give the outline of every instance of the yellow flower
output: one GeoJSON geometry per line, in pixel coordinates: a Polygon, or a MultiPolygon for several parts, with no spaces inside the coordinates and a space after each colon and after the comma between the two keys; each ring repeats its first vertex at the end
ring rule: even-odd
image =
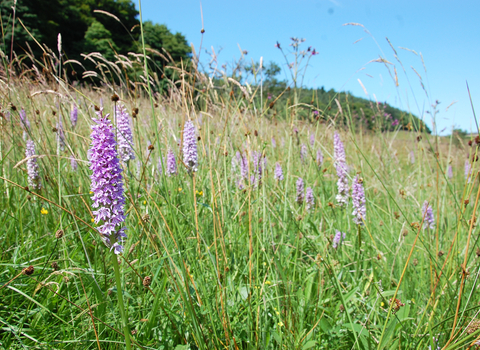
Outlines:
{"type": "Polygon", "coordinates": [[[178,191],[181,192],[182,190],[181,186],[180,188],[179,186],[178,191]]]}
{"type": "Polygon", "coordinates": [[[267,285],[271,285],[271,282],[267,280],[265,283],[267,285]]]}
{"type": "Polygon", "coordinates": [[[263,262],[263,265],[266,266],[267,265],[266,262],[263,262]]]}
{"type": "Polygon", "coordinates": [[[145,201],[143,201],[143,203],[145,206],[147,202],[145,201]]]}
{"type": "Polygon", "coordinates": [[[93,194],[93,191],[88,192],[91,194],[93,194]]]}
{"type": "Polygon", "coordinates": [[[93,223],[95,221],[94,218],[91,218],[91,222],[93,223]]]}
{"type": "Polygon", "coordinates": [[[277,315],[281,315],[280,314],[277,310],[276,313],[277,315]]]}
{"type": "Polygon", "coordinates": [[[284,326],[283,322],[279,322],[278,325],[279,327],[283,327],[284,326]]]}
{"type": "Polygon", "coordinates": [[[48,214],[48,210],[46,210],[46,209],[42,207],[41,212],[41,214],[45,215],[48,214]]]}
{"type": "Polygon", "coordinates": [[[196,194],[200,196],[203,196],[203,191],[196,191],[196,194]]]}
{"type": "Polygon", "coordinates": [[[381,307],[385,306],[384,305],[384,302],[381,302],[381,307]]]}

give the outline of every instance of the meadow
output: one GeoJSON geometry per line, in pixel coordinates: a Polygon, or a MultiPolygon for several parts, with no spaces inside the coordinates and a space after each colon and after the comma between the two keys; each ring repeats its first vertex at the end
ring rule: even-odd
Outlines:
{"type": "MultiPolygon", "coordinates": [[[[298,118],[300,106],[293,101],[277,107],[278,115],[268,113],[268,103],[258,91],[225,76],[223,90],[214,89],[205,73],[176,67],[179,73],[167,94],[153,93],[159,78],[145,70],[132,82],[130,72],[144,69],[142,54],[132,57],[118,56],[113,63],[96,53],[88,56],[98,69],[82,73],[98,80],[96,85],[72,83],[64,71],[62,57],[47,49],[42,59],[18,57],[11,63],[4,54],[0,83],[1,105],[0,133],[1,186],[0,209],[0,347],[10,349],[473,349],[480,340],[478,284],[480,252],[476,216],[480,193],[477,158],[479,140],[430,135],[411,124],[408,132],[400,126],[394,131],[368,130],[354,122],[350,111],[341,108],[334,116],[322,111],[319,119],[314,97],[308,109],[312,118],[298,118]],[[125,237],[122,251],[107,246],[98,230],[103,221],[93,206],[97,189],[92,184],[92,128],[100,118],[114,126],[112,137],[125,139],[117,120],[124,113],[133,138],[126,140],[133,152],[126,161],[117,161],[122,177],[113,187],[123,187],[125,237]],[[198,153],[194,161],[185,161],[186,134],[198,153]],[[193,136],[183,131],[186,125],[193,125],[193,136]],[[31,67],[28,59],[43,67],[43,71],[31,67]]],[[[382,105],[372,102],[373,112],[382,117],[382,105]]]]}

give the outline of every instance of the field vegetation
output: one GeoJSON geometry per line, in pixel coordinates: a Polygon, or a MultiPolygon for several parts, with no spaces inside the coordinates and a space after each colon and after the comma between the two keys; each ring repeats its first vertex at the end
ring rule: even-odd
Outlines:
{"type": "MultiPolygon", "coordinates": [[[[0,348],[15,349],[471,349],[480,344],[479,251],[477,216],[480,194],[477,154],[480,140],[457,131],[443,138],[413,115],[370,100],[359,106],[349,94],[304,89],[295,77],[278,92],[263,90],[263,81],[209,73],[199,68],[194,49],[188,63],[164,55],[168,76],[157,75],[141,41],[137,43],[140,50],[131,54],[93,52],[87,55],[91,67],[81,72],[83,79],[72,78],[71,65],[58,39],[57,50],[42,45],[40,57],[28,51],[10,56],[3,50],[0,80],[0,265],[0,348]],[[118,219],[109,237],[104,231],[113,211],[118,219]]],[[[254,75],[266,68],[259,64],[244,68],[254,75]]],[[[439,102],[433,102],[429,111],[434,119],[439,102]]]]}

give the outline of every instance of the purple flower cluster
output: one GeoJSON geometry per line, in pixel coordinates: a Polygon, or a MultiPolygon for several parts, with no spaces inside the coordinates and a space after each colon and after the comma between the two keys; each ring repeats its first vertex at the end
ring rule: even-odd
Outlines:
{"type": "Polygon", "coordinates": [[[449,179],[452,179],[453,177],[453,170],[451,165],[449,165],[447,169],[447,175],[449,179]]]}
{"type": "Polygon", "coordinates": [[[27,140],[26,145],[26,152],[25,154],[28,159],[27,161],[27,165],[28,183],[31,188],[36,189],[40,189],[41,187],[40,177],[38,171],[38,166],[36,157],[35,146],[34,142],[31,140],[27,140]]]}
{"type": "Polygon", "coordinates": [[[411,151],[410,152],[410,157],[409,155],[410,161],[410,163],[413,164],[415,163],[415,155],[413,150],[411,151]]]}
{"type": "Polygon", "coordinates": [[[307,187],[305,196],[306,208],[309,211],[314,208],[315,202],[313,190],[311,187],[307,187]]]}
{"type": "Polygon", "coordinates": [[[25,109],[22,108],[19,113],[22,127],[24,131],[29,131],[31,126],[30,127],[30,123],[26,115],[26,113],[25,109]]]}
{"type": "Polygon", "coordinates": [[[359,225],[364,225],[364,221],[366,220],[366,202],[364,190],[362,182],[358,175],[353,179],[352,190],[352,200],[354,209],[352,213],[354,217],[353,222],[359,225]]]}
{"type": "Polygon", "coordinates": [[[320,148],[317,150],[316,157],[316,162],[319,168],[320,167],[321,167],[323,163],[323,158],[324,160],[323,154],[320,148]]]}
{"type": "Polygon", "coordinates": [[[118,148],[118,153],[120,158],[122,162],[126,164],[131,160],[135,159],[133,147],[134,146],[132,133],[130,123],[130,117],[124,105],[118,105],[115,111],[116,115],[117,132],[118,148]]]}
{"type": "Polygon", "coordinates": [[[93,119],[96,124],[92,126],[92,130],[91,137],[92,141],[88,156],[90,163],[90,170],[92,170],[91,181],[91,190],[93,193],[92,199],[93,201],[92,208],[99,208],[93,212],[96,224],[103,223],[97,228],[101,235],[103,242],[110,248],[114,250],[115,254],[120,254],[123,250],[122,244],[126,236],[125,231],[126,227],[120,227],[125,219],[124,208],[125,202],[123,186],[122,171],[117,154],[115,137],[112,125],[107,114],[104,118],[101,111],[97,113],[98,119],[93,119]]]}
{"type": "Polygon", "coordinates": [[[77,123],[78,117],[78,108],[76,104],[73,104],[70,114],[70,119],[72,127],[72,128],[76,128],[75,127],[77,123]]]}
{"type": "Polygon", "coordinates": [[[468,183],[472,182],[471,181],[471,164],[468,159],[465,162],[465,169],[464,167],[465,173],[465,179],[468,179],[468,183]]]}
{"type": "Polygon", "coordinates": [[[187,121],[184,126],[183,135],[183,161],[189,172],[193,172],[197,171],[198,162],[197,147],[197,140],[195,134],[195,127],[191,121],[187,121]]]}
{"type": "Polygon", "coordinates": [[[172,150],[168,148],[166,166],[167,167],[166,172],[168,176],[172,176],[177,174],[177,169],[175,156],[172,150]]]}
{"type": "Polygon", "coordinates": [[[303,179],[299,177],[296,182],[296,202],[300,204],[302,204],[304,200],[304,183],[303,179]]]}
{"type": "Polygon", "coordinates": [[[76,172],[78,168],[78,164],[75,158],[76,157],[71,157],[70,160],[70,164],[73,171],[76,172]]]}
{"type": "Polygon", "coordinates": [[[346,234],[341,232],[338,230],[337,229],[335,235],[333,239],[332,246],[334,249],[338,249],[336,248],[345,240],[346,234]]]}
{"type": "Polygon", "coordinates": [[[313,147],[315,143],[315,135],[313,132],[310,136],[310,145],[313,147]]]}
{"type": "Polygon", "coordinates": [[[434,219],[433,209],[432,208],[428,201],[423,202],[422,211],[422,217],[424,221],[425,225],[423,227],[424,231],[427,228],[434,229],[435,220],[434,219]]]}
{"type": "Polygon", "coordinates": [[[274,138],[275,137],[272,137],[271,142],[273,148],[276,148],[276,142],[274,138]]]}
{"type": "Polygon", "coordinates": [[[348,202],[348,190],[347,167],[344,146],[341,140],[339,134],[335,131],[334,138],[334,162],[338,178],[337,183],[338,195],[337,193],[336,199],[340,206],[345,206],[348,202]]]}
{"type": "Polygon", "coordinates": [[[61,119],[59,119],[57,124],[56,125],[57,133],[56,131],[57,144],[58,150],[62,152],[65,150],[65,135],[62,122],[61,119]]]}
{"type": "Polygon", "coordinates": [[[266,162],[266,158],[262,157],[262,153],[260,152],[255,151],[252,153],[253,163],[253,175],[251,175],[251,181],[252,185],[256,188],[260,185],[266,162]]]}
{"type": "Polygon", "coordinates": [[[274,177],[275,180],[279,181],[283,181],[284,179],[283,171],[281,166],[279,162],[277,162],[275,166],[274,177]]]}
{"type": "Polygon", "coordinates": [[[306,145],[302,143],[300,150],[300,158],[303,164],[306,160],[306,158],[308,151],[307,147],[306,145]]]}

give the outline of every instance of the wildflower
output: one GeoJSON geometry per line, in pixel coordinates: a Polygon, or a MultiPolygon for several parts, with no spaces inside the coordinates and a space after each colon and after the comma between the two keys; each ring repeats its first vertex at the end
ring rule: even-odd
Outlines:
{"type": "Polygon", "coordinates": [[[435,223],[433,211],[431,205],[427,202],[429,201],[425,201],[422,207],[422,216],[424,219],[424,223],[426,223],[425,227],[424,225],[423,227],[424,231],[428,226],[428,228],[433,229],[434,227],[434,223],[435,223]]]}
{"type": "Polygon", "coordinates": [[[73,157],[71,157],[70,160],[70,164],[73,171],[77,171],[78,167],[78,164],[75,158],[73,157]]]}
{"type": "Polygon", "coordinates": [[[335,249],[345,240],[346,234],[341,232],[338,230],[336,230],[335,237],[334,235],[332,246],[335,249]]]}
{"type": "Polygon", "coordinates": [[[313,147],[315,143],[315,134],[312,133],[310,136],[310,145],[313,147]]]}
{"type": "Polygon", "coordinates": [[[340,206],[346,205],[348,200],[348,186],[347,171],[346,158],[343,144],[338,133],[335,131],[334,138],[334,153],[335,165],[338,178],[337,183],[338,193],[336,199],[340,206]]]}
{"type": "Polygon", "coordinates": [[[297,193],[296,201],[297,203],[302,204],[304,200],[304,183],[303,179],[299,177],[296,182],[296,195],[297,193]]]}
{"type": "Polygon", "coordinates": [[[303,164],[305,162],[308,150],[307,151],[307,146],[304,144],[301,145],[300,154],[300,158],[303,164]]]}
{"type": "Polygon", "coordinates": [[[409,155],[410,161],[410,163],[413,164],[415,163],[415,155],[413,150],[411,151],[410,152],[410,157],[409,155]]]}
{"type": "Polygon", "coordinates": [[[278,325],[279,327],[283,327],[284,326],[283,322],[279,322],[278,325]]]}
{"type": "Polygon", "coordinates": [[[195,134],[195,127],[191,121],[187,121],[184,126],[183,135],[183,160],[189,172],[193,172],[197,171],[198,160],[197,159],[197,144],[195,134]]]}
{"type": "Polygon", "coordinates": [[[248,179],[248,162],[247,158],[245,154],[241,154],[237,150],[236,156],[238,161],[240,165],[240,179],[239,179],[237,184],[240,189],[244,189],[243,181],[248,179]]]}
{"type": "Polygon", "coordinates": [[[46,209],[42,207],[41,212],[42,215],[47,215],[48,214],[48,210],[46,210],[46,209]]]}
{"type": "Polygon", "coordinates": [[[306,192],[305,198],[306,202],[306,208],[308,211],[312,209],[314,206],[314,196],[313,191],[311,187],[307,187],[306,192]]]}
{"type": "Polygon", "coordinates": [[[274,175],[274,179],[278,181],[283,181],[284,179],[283,171],[281,166],[280,163],[277,162],[275,168],[274,175]]]}
{"type": "Polygon", "coordinates": [[[24,108],[22,108],[19,113],[22,127],[24,131],[29,131],[31,126],[30,127],[30,123],[26,115],[26,112],[24,108]]]}
{"type": "Polygon", "coordinates": [[[56,130],[57,146],[58,150],[62,152],[65,150],[65,135],[62,122],[61,119],[59,119],[56,125],[57,132],[56,130]]]}
{"type": "Polygon", "coordinates": [[[176,163],[175,156],[172,150],[170,148],[167,153],[167,168],[166,172],[168,176],[176,175],[177,173],[177,168],[176,163]]]}
{"type": "Polygon", "coordinates": [[[263,171],[261,153],[256,151],[254,151],[252,155],[253,157],[253,167],[254,173],[251,177],[251,182],[254,186],[256,189],[260,183],[262,176],[263,171]]]}
{"type": "Polygon", "coordinates": [[[320,148],[317,151],[316,157],[316,161],[318,166],[321,167],[323,163],[323,154],[320,148]]]}
{"type": "Polygon", "coordinates": [[[365,207],[366,202],[364,190],[362,182],[358,175],[353,179],[352,190],[352,200],[354,209],[352,213],[354,217],[353,221],[359,225],[363,225],[366,218],[366,205],[365,207]]]}
{"type": "Polygon", "coordinates": [[[275,137],[272,137],[271,142],[273,148],[276,148],[276,142],[274,138],[275,137]]]}
{"type": "Polygon", "coordinates": [[[36,157],[35,146],[34,142],[31,140],[27,140],[26,145],[26,157],[30,159],[27,160],[27,165],[28,183],[31,188],[36,189],[40,189],[41,187],[40,177],[38,171],[38,166],[36,157]]]}
{"type": "Polygon", "coordinates": [[[472,167],[468,159],[465,162],[465,179],[468,179],[468,183],[472,182],[471,181],[471,169],[472,167]]]}
{"type": "Polygon", "coordinates": [[[130,160],[135,159],[133,148],[133,139],[130,124],[130,120],[129,115],[124,105],[118,105],[115,111],[116,118],[118,149],[119,156],[122,162],[126,164],[130,160]]]}
{"type": "Polygon", "coordinates": [[[453,170],[451,165],[449,165],[447,169],[447,175],[449,179],[452,179],[453,177],[453,170]]]}
{"type": "Polygon", "coordinates": [[[92,141],[88,156],[90,163],[90,170],[92,170],[91,181],[92,200],[95,202],[91,206],[98,209],[93,212],[96,224],[103,220],[103,224],[97,228],[105,244],[117,254],[123,251],[122,241],[127,237],[125,233],[125,227],[119,227],[125,220],[124,208],[125,202],[121,169],[116,148],[116,143],[112,125],[107,116],[103,116],[101,110],[97,114],[99,119],[94,119],[95,125],[92,126],[92,130],[91,137],[92,141]]]}
{"type": "Polygon", "coordinates": [[[157,163],[157,170],[158,174],[162,174],[163,169],[162,164],[162,159],[159,157],[158,156],[157,163]]]}
{"type": "Polygon", "coordinates": [[[399,125],[399,120],[397,119],[395,119],[392,123],[391,125],[394,127],[399,125]]]}
{"type": "Polygon", "coordinates": [[[72,128],[76,128],[75,127],[77,123],[78,115],[78,109],[76,104],[73,104],[70,114],[70,119],[72,127],[72,128]]]}

